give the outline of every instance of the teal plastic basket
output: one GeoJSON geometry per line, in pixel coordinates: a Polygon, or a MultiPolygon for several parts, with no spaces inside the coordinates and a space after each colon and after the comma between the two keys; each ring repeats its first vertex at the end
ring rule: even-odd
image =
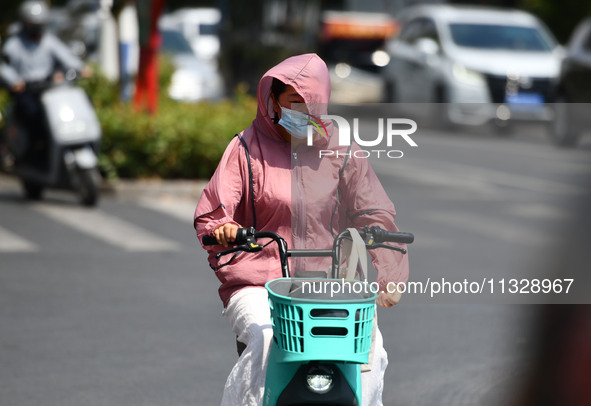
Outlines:
{"type": "Polygon", "coordinates": [[[274,341],[280,351],[278,355],[280,362],[303,362],[315,360],[350,362],[364,364],[368,362],[374,318],[376,293],[372,293],[368,285],[358,281],[344,282],[339,279],[317,279],[279,278],[265,284],[269,294],[274,341]]]}

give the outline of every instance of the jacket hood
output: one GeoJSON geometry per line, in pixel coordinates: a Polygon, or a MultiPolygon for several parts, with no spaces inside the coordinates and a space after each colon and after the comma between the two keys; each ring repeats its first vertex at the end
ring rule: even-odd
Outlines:
{"type": "Polygon", "coordinates": [[[292,87],[302,96],[311,113],[315,115],[325,114],[330,97],[331,87],[328,69],[324,61],[317,54],[304,54],[291,57],[278,64],[265,73],[259,83],[257,91],[258,106],[256,118],[253,123],[256,129],[262,133],[275,139],[282,139],[272,122],[273,114],[273,103],[271,97],[271,88],[273,77],[292,87]]]}

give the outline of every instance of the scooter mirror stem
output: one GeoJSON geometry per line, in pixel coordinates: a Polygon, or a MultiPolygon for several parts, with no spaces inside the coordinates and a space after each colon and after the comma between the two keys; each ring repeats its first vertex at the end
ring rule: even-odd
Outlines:
{"type": "Polygon", "coordinates": [[[65,77],[67,81],[72,81],[76,79],[77,78],[77,74],[76,70],[72,69],[70,69],[66,71],[65,77]]]}

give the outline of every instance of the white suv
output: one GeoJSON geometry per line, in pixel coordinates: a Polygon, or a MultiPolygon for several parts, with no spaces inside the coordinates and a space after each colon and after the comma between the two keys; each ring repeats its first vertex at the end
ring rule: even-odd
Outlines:
{"type": "Polygon", "coordinates": [[[552,101],[554,88],[558,76],[563,51],[547,28],[535,17],[522,11],[472,6],[426,5],[407,9],[399,17],[401,33],[386,46],[391,59],[384,72],[389,101],[407,103],[445,103],[445,119],[452,123],[465,124],[481,124],[492,119],[500,120],[519,119],[549,120],[552,116],[551,111],[545,104],[552,101]]]}

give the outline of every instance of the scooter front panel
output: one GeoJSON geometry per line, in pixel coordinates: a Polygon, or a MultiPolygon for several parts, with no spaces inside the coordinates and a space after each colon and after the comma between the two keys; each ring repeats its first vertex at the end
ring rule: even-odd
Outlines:
{"type": "Polygon", "coordinates": [[[361,405],[361,373],[359,364],[331,362],[282,362],[278,356],[281,351],[276,344],[272,342],[267,369],[263,406],[283,406],[326,405],[353,406],[361,405]],[[327,391],[322,393],[316,393],[307,385],[307,377],[309,372],[318,366],[325,367],[331,370],[332,383],[327,391]]]}
{"type": "Polygon", "coordinates": [[[101,137],[101,127],[93,107],[85,92],[80,88],[67,85],[57,86],[47,90],[42,94],[41,99],[46,113],[49,129],[57,143],[62,144],[74,144],[98,142],[101,137]]]}

